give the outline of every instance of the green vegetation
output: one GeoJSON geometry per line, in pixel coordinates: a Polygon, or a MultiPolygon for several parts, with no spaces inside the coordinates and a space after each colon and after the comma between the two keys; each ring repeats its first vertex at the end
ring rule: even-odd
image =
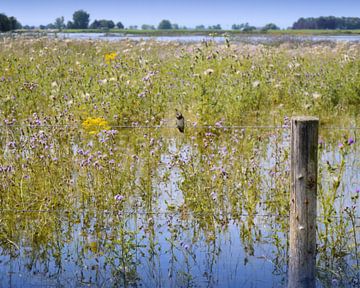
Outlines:
{"type": "MultiPolygon", "coordinates": [[[[47,85],[55,80],[65,82],[60,93],[73,96],[76,102],[82,99],[77,94],[88,93],[97,95],[106,88],[108,96],[117,95],[120,100],[110,105],[114,114],[123,113],[125,108],[127,116],[119,119],[128,119],[129,123],[122,122],[117,124],[128,124],[132,121],[142,121],[146,119],[148,103],[137,96],[141,91],[160,102],[154,104],[158,112],[156,119],[162,119],[167,111],[177,102],[191,110],[201,124],[212,124],[206,115],[211,115],[213,122],[223,119],[229,124],[242,122],[246,117],[239,116],[271,110],[289,114],[296,113],[310,113],[325,116],[343,113],[357,114],[360,101],[360,76],[358,72],[360,68],[358,44],[339,44],[335,47],[318,45],[311,46],[301,45],[272,47],[233,45],[217,45],[211,42],[187,46],[175,43],[163,43],[145,42],[141,45],[128,41],[117,43],[110,47],[106,44],[95,44],[84,42],[69,42],[37,40],[38,46],[47,48],[42,50],[41,55],[52,49],[57,50],[56,55],[52,55],[51,64],[43,57],[33,53],[20,52],[22,44],[24,51],[30,51],[31,42],[23,41],[13,42],[12,47],[21,46],[13,50],[3,49],[3,65],[9,66],[2,76],[13,80],[3,82],[3,94],[14,95],[17,99],[2,104],[4,112],[1,117],[14,117],[20,121],[35,112],[44,112],[45,102],[52,108],[50,99],[44,100],[42,95],[47,91],[47,85]],[[38,88],[32,91],[30,102],[18,102],[20,92],[13,83],[35,83],[38,88]],[[141,79],[151,72],[156,74],[156,83],[149,89],[141,79]],[[117,58],[103,69],[104,54],[114,50],[117,54],[117,58]],[[115,86],[103,85],[93,80],[89,84],[87,79],[108,80],[112,78],[115,86]],[[75,70],[79,73],[76,77],[83,80],[74,82],[68,70],[75,70]],[[147,64],[141,69],[137,68],[138,59],[145,59],[147,64]],[[119,76],[134,83],[128,87],[120,80],[119,76]],[[137,99],[140,106],[134,108],[128,101],[137,99]],[[131,47],[131,57],[125,57],[127,46],[131,47]],[[75,52],[68,54],[72,51],[81,51],[82,56],[76,56],[75,52]],[[116,70],[115,65],[120,65],[127,69],[116,70]],[[30,68],[18,70],[18,65],[30,68]],[[167,83],[168,89],[159,83],[167,83]],[[94,62],[84,62],[92,58],[94,62]],[[73,66],[75,60],[80,64],[73,66]],[[70,87],[67,83],[75,82],[70,87]],[[322,96],[313,97],[314,93],[322,96]],[[71,50],[65,49],[69,45],[71,50]],[[58,71],[63,71],[59,76],[58,71]]],[[[70,110],[78,116],[77,106],[72,106],[70,110]]]]}
{"type": "Polygon", "coordinates": [[[345,286],[358,279],[359,259],[357,226],[359,198],[358,183],[349,181],[357,177],[360,165],[357,153],[359,145],[354,130],[325,130],[324,125],[359,125],[360,85],[360,44],[310,44],[286,43],[276,46],[205,42],[189,44],[126,40],[117,42],[29,39],[14,39],[4,38],[0,45],[0,121],[2,125],[0,131],[0,245],[2,255],[19,261],[17,265],[23,274],[41,274],[65,284],[68,276],[75,285],[117,286],[158,286],[165,282],[165,286],[200,286],[204,283],[224,283],[238,277],[238,264],[217,274],[229,260],[224,258],[225,248],[242,250],[235,262],[245,264],[259,261],[265,251],[256,252],[261,245],[271,248],[261,261],[272,267],[266,273],[273,274],[275,287],[281,286],[286,276],[289,199],[289,116],[296,114],[316,115],[321,117],[319,164],[318,279],[325,286],[331,286],[334,279],[345,286]],[[186,120],[185,133],[181,134],[175,127],[175,108],[182,112],[186,120]],[[270,126],[249,129],[249,125],[270,126]]]}

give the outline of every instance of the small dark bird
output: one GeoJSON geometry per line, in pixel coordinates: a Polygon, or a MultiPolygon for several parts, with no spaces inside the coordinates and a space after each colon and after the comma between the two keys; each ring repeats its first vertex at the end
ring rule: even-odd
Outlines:
{"type": "Polygon", "coordinates": [[[181,112],[177,110],[176,111],[176,120],[177,118],[176,123],[177,127],[181,133],[184,133],[185,125],[185,120],[181,112]]]}

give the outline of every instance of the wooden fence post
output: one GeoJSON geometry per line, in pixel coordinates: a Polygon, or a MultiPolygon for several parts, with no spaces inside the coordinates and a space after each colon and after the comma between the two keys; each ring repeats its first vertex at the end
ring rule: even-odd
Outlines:
{"type": "Polygon", "coordinates": [[[316,203],[317,199],[317,169],[318,133],[319,119],[314,117],[302,117],[293,117],[291,120],[291,180],[290,203],[290,234],[288,288],[311,288],[315,287],[316,281],[315,273],[316,267],[316,225],[317,207],[316,203]]]}

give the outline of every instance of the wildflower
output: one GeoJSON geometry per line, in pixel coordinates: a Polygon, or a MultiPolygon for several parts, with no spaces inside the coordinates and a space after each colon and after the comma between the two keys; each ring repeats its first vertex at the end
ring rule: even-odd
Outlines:
{"type": "Polygon", "coordinates": [[[116,56],[117,58],[117,54],[116,52],[112,52],[110,53],[106,53],[104,57],[105,58],[105,62],[108,64],[115,60],[116,56]]]}
{"type": "Polygon", "coordinates": [[[0,172],[6,172],[4,173],[8,172],[10,173],[14,171],[15,170],[13,166],[5,165],[7,166],[0,166],[0,172]]]}
{"type": "Polygon", "coordinates": [[[218,128],[223,128],[223,126],[222,121],[219,121],[215,123],[215,127],[218,128]]]}
{"type": "Polygon", "coordinates": [[[7,147],[10,149],[15,149],[16,147],[16,142],[12,141],[7,143],[7,147]]]}
{"type": "Polygon", "coordinates": [[[119,194],[115,195],[114,199],[119,202],[123,201],[124,200],[124,196],[119,194]]]}
{"type": "Polygon", "coordinates": [[[210,193],[211,198],[214,200],[216,200],[217,196],[217,193],[214,191],[210,193]]]}
{"type": "Polygon", "coordinates": [[[214,70],[209,68],[210,69],[208,69],[203,72],[205,76],[206,75],[210,75],[214,73],[214,70]]]}
{"type": "Polygon", "coordinates": [[[105,85],[103,84],[107,84],[107,79],[103,79],[98,81],[99,83],[100,84],[105,85]]]}
{"type": "Polygon", "coordinates": [[[83,120],[82,127],[91,135],[98,134],[100,131],[105,130],[109,130],[110,128],[107,121],[104,118],[100,117],[95,118],[89,117],[84,121],[83,120]]]}
{"type": "Polygon", "coordinates": [[[345,148],[344,147],[343,143],[339,143],[338,145],[339,149],[345,148]]]}
{"type": "Polygon", "coordinates": [[[260,82],[261,81],[257,80],[253,82],[252,85],[253,88],[257,88],[260,84],[260,82]]]}
{"type": "Polygon", "coordinates": [[[316,92],[312,94],[313,99],[317,100],[317,99],[321,98],[322,95],[320,93],[316,92]]]}
{"type": "Polygon", "coordinates": [[[350,146],[351,145],[355,143],[355,141],[351,136],[348,140],[347,144],[350,146]]]}
{"type": "Polygon", "coordinates": [[[139,99],[140,98],[144,98],[146,96],[146,92],[144,91],[138,94],[139,99]]]}

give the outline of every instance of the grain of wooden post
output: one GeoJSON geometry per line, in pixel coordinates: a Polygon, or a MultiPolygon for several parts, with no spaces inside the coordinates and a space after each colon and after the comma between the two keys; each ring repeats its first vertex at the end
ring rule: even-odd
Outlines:
{"type": "Polygon", "coordinates": [[[316,219],[317,209],[316,205],[317,191],[317,161],[318,131],[319,119],[314,117],[293,117],[291,121],[291,181],[290,204],[290,239],[288,288],[315,287],[316,247],[316,219]]]}

